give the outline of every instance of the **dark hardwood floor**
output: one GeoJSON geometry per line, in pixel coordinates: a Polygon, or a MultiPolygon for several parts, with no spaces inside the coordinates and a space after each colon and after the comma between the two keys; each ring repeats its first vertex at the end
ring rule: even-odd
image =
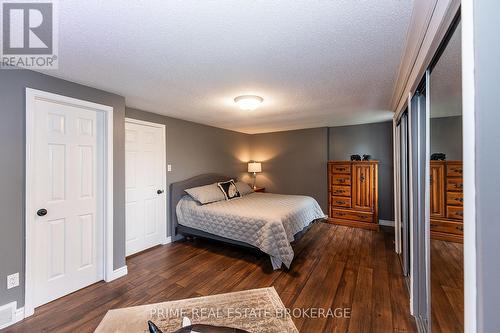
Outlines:
{"type": "Polygon", "coordinates": [[[431,239],[431,324],[433,333],[464,332],[464,278],[463,255],[463,244],[431,239]]]}
{"type": "Polygon", "coordinates": [[[92,332],[109,309],[264,287],[274,286],[286,306],[290,308],[351,308],[351,318],[310,319],[306,318],[294,319],[299,332],[416,332],[415,324],[409,313],[409,302],[397,256],[393,250],[393,234],[382,231],[377,232],[322,223],[316,223],[294,246],[295,258],[290,270],[272,271],[268,257],[257,255],[249,251],[203,240],[185,241],[158,247],[127,259],[129,275],[110,283],[100,282],[36,309],[35,315],[22,322],[8,328],[5,332],[92,332]]]}

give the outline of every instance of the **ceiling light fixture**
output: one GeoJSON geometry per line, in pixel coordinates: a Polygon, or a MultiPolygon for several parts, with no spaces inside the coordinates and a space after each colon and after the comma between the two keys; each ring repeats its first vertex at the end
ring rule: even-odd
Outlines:
{"type": "Polygon", "coordinates": [[[252,111],[258,108],[263,101],[264,100],[262,97],[254,95],[242,95],[235,98],[234,97],[234,102],[243,110],[247,110],[252,111]]]}

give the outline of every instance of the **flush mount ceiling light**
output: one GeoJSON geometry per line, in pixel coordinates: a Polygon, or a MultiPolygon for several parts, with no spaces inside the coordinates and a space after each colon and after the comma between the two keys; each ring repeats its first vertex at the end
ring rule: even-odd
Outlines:
{"type": "Polygon", "coordinates": [[[235,98],[234,97],[234,102],[243,110],[247,110],[251,111],[254,110],[259,107],[262,102],[263,102],[263,98],[259,96],[253,95],[242,95],[235,98]]]}

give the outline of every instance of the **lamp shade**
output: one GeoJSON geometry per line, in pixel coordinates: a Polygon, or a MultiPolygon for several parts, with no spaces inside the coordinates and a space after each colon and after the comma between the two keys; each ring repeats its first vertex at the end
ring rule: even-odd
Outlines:
{"type": "Polygon", "coordinates": [[[249,162],[248,165],[248,172],[254,173],[255,172],[262,172],[262,167],[260,162],[249,162]]]}

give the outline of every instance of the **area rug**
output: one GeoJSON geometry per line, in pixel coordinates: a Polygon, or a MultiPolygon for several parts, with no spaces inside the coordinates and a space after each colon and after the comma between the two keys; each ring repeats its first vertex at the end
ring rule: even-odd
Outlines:
{"type": "Polygon", "coordinates": [[[124,333],[129,332],[148,332],[147,321],[151,320],[165,333],[170,333],[174,332],[182,327],[183,318],[187,318],[194,324],[200,324],[231,327],[245,330],[251,333],[299,333],[292,321],[275,289],[271,287],[217,295],[160,303],[112,310],[108,311],[96,330],[97,333],[106,332],[124,333]]]}

